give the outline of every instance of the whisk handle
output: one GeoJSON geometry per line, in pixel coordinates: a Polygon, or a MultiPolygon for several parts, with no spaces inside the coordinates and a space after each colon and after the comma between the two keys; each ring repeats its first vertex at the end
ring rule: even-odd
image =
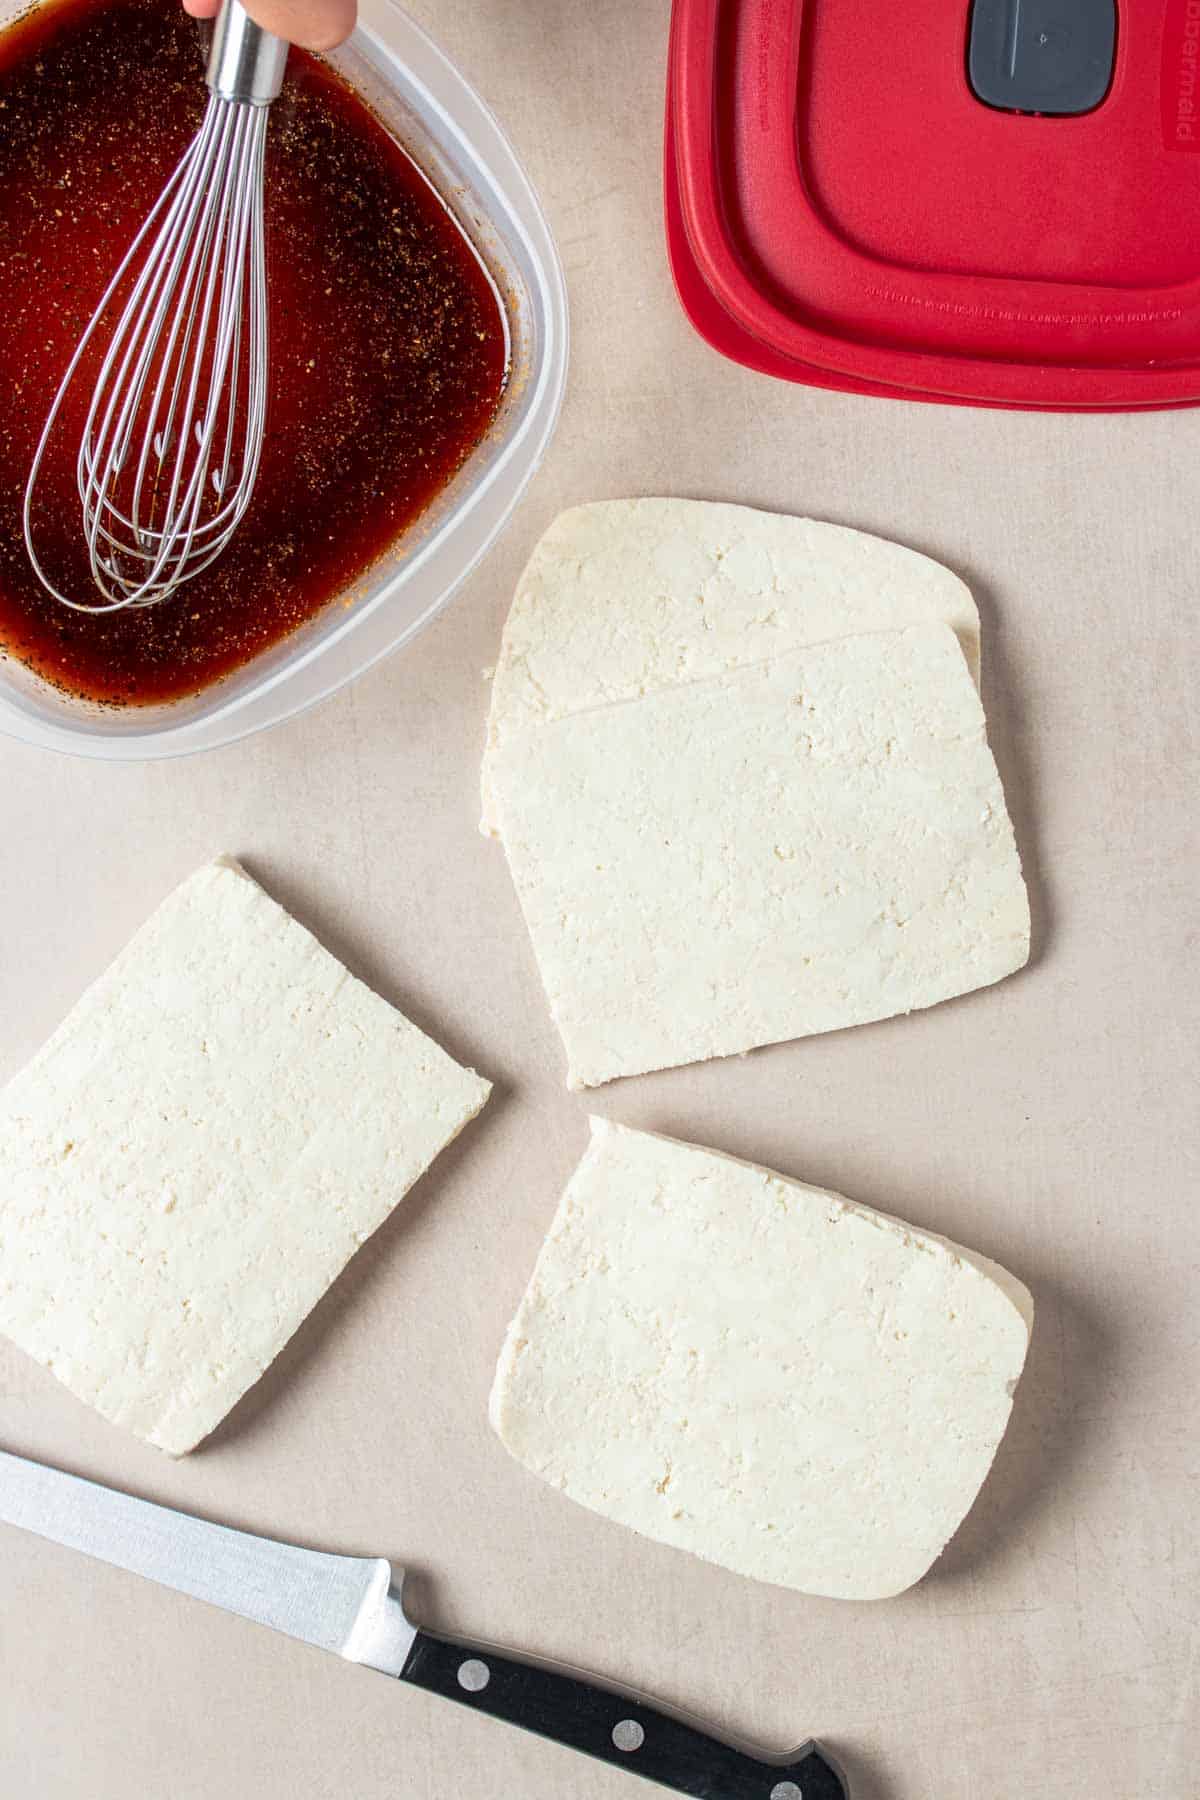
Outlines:
{"type": "Polygon", "coordinates": [[[268,105],[280,94],[289,47],[286,40],[264,30],[253,21],[239,0],[225,0],[216,22],[207,75],[208,86],[215,95],[232,102],[268,105]]]}

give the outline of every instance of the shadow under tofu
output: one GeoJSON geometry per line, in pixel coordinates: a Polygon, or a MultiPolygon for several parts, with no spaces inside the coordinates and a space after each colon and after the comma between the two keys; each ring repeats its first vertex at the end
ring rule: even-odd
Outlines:
{"type": "MultiPolygon", "coordinates": [[[[209,1436],[191,1454],[224,1447],[253,1431],[259,1418],[273,1405],[283,1385],[297,1381],[310,1361],[325,1353],[343,1318],[381,1280],[403,1235],[415,1229],[436,1201],[438,1184],[453,1178],[461,1163],[472,1154],[473,1133],[484,1116],[492,1118],[511,1096],[496,1083],[480,1115],[467,1123],[457,1137],[439,1154],[373,1235],[363,1244],[256,1383],[241,1398],[209,1436]]],[[[310,930],[328,952],[464,1066],[475,1067],[472,1052],[442,1020],[434,1020],[397,991],[390,975],[364,955],[340,920],[313,907],[284,877],[254,861],[243,865],[293,918],[310,930]]]]}
{"type": "Polygon", "coordinates": [[[1037,783],[1034,762],[1028,750],[1026,702],[1008,654],[1003,612],[988,581],[970,569],[958,571],[973,593],[980,616],[982,647],[982,689],[990,744],[998,768],[1021,859],[1031,909],[1031,950],[1028,968],[1043,961],[1052,943],[1055,924],[1052,902],[1042,856],[1037,783]]]}
{"type": "MultiPolygon", "coordinates": [[[[310,888],[294,882],[284,868],[267,859],[252,857],[247,860],[238,856],[238,861],[277,903],[281,906],[354,976],[401,1013],[464,1067],[478,1069],[477,1053],[453,1020],[431,1014],[427,1006],[411,996],[390,966],[386,967],[366,950],[347,925],[343,913],[318,903],[310,888]]],[[[488,1107],[494,1105],[499,1086],[491,1069],[478,1070],[493,1082],[493,1095],[488,1107]]]]}
{"type": "Polygon", "coordinates": [[[922,1585],[928,1588],[950,1588],[966,1580],[975,1581],[1016,1552],[1020,1541],[1036,1531],[1040,1520],[1050,1507],[1062,1508],[1065,1493],[1081,1480],[1085,1453],[1105,1427],[1097,1394],[1112,1375],[1116,1351],[1115,1335],[1090,1308],[1056,1282],[1034,1278],[1030,1284],[1037,1308],[1028,1358],[1017,1392],[1009,1425],[987,1477],[969,1513],[922,1585]]]}
{"type": "MultiPolygon", "coordinates": [[[[247,1391],[208,1437],[189,1454],[202,1457],[206,1450],[223,1448],[252,1432],[286,1385],[298,1381],[309,1363],[328,1352],[330,1339],[336,1335],[342,1321],[385,1276],[404,1235],[414,1230],[437,1201],[438,1184],[451,1180],[461,1163],[472,1154],[471,1137],[483,1114],[477,1115],[441,1153],[396,1206],[393,1212],[360,1248],[255,1384],[247,1391]]],[[[506,1104],[510,1097],[494,1087],[483,1113],[490,1113],[506,1104]]]]}
{"type": "MultiPolygon", "coordinates": [[[[1081,1479],[1080,1469],[1095,1437],[1104,1430],[1100,1395],[1113,1380],[1119,1352],[1115,1336],[1106,1320],[1058,1278],[1043,1276],[1025,1253],[1020,1260],[1021,1274],[1034,1299],[1035,1316],[1026,1363],[1016,1391],[1012,1414],[992,1466],[967,1516],[920,1585],[922,1590],[973,1580],[1017,1551],[1021,1539],[1036,1531],[1040,1518],[1050,1507],[1061,1508],[1065,1490],[1081,1479]]],[[[784,1164],[780,1172],[814,1187],[852,1193],[856,1203],[905,1219],[916,1230],[937,1231],[936,1208],[915,1180],[912,1194],[892,1180],[884,1192],[877,1191],[866,1171],[856,1171],[851,1185],[844,1168],[809,1159],[801,1175],[784,1164]]],[[[661,1106],[641,1127],[687,1144],[697,1137],[688,1120],[661,1106]]],[[[971,1248],[1006,1268],[1012,1261],[1003,1244],[979,1242],[975,1233],[971,1248]]],[[[723,1141],[719,1149],[739,1159],[754,1161],[753,1144],[723,1141]]]]}
{"type": "Polygon", "coordinates": [[[859,1748],[822,1736],[817,1739],[819,1746],[839,1768],[844,1777],[850,1800],[899,1800],[900,1790],[888,1780],[882,1764],[876,1759],[865,1755],[859,1748]]]}

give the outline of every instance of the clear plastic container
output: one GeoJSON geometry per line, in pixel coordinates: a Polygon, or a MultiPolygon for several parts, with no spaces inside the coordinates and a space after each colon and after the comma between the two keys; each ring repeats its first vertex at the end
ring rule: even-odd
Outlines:
{"type": "MultiPolygon", "coordinates": [[[[0,662],[0,731],[31,744],[95,758],[128,761],[184,755],[222,746],[286,720],[337,691],[384,657],[406,644],[443,608],[499,535],[541,460],[557,420],[566,379],[568,332],[565,286],[552,236],[539,202],[500,126],[479,97],[421,29],[391,0],[371,0],[370,17],[330,59],[359,91],[423,170],[488,267],[507,317],[512,349],[512,377],[493,426],[448,487],[357,586],[316,615],[306,626],[206,691],[165,705],[112,711],[63,695],[11,657],[0,662]]],[[[0,0],[0,28],[27,11],[26,0],[0,0]]]]}

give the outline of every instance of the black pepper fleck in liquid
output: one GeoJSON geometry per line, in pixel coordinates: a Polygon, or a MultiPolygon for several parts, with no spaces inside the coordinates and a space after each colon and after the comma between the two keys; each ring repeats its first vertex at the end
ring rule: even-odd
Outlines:
{"type": "MultiPolygon", "coordinates": [[[[507,378],[504,324],[495,294],[471,250],[409,159],[348,85],[325,63],[293,49],[284,93],[273,106],[268,136],[266,198],[271,368],[266,444],[254,500],[230,547],[219,561],[163,604],[102,617],[75,614],[45,594],[28,564],[20,528],[24,487],[38,436],[70,353],[123,253],[200,123],[206,97],[202,35],[174,0],[59,0],[0,36],[0,654],[19,659],[61,689],[114,707],[161,703],[202,690],[286,636],[354,584],[444,487],[491,425],[507,378]]],[[[50,544],[55,567],[83,597],[91,592],[73,467],[78,431],[57,433],[38,488],[37,542],[50,544]]]]}

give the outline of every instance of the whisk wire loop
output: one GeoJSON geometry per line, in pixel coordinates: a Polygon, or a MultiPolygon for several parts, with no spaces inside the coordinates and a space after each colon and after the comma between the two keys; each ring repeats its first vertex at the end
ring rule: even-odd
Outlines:
{"type": "Polygon", "coordinates": [[[263,183],[268,104],[212,92],[200,129],[113,277],[74,352],[37,445],[25,496],[24,531],[28,552],[44,587],[74,611],[106,613],[158,603],[220,556],[250,503],[262,456],[268,389],[268,350],[263,183]],[[89,567],[97,594],[86,600],[66,593],[48,576],[34,544],[35,488],[49,446],[89,347],[121,302],[91,395],[75,464],[89,567]]]}
{"type": "MultiPolygon", "coordinates": [[[[157,298],[147,340],[135,341],[138,353],[138,389],[134,402],[141,403],[140,386],[152,372],[148,345],[161,344],[161,355],[152,397],[144,423],[128,521],[111,509],[128,531],[137,557],[150,550],[155,537],[151,518],[143,519],[143,492],[148,465],[155,461],[154,495],[173,444],[174,423],[190,351],[197,334],[197,317],[203,292],[205,308],[200,319],[199,339],[202,343],[219,262],[210,256],[217,214],[225,199],[231,171],[227,167],[221,186],[205,190],[198,227],[190,238],[179,245],[157,298]],[[171,393],[166,418],[161,417],[163,394],[171,378],[171,393]],[[208,268],[203,291],[197,281],[198,271],[208,268]],[[174,312],[165,338],[161,336],[174,301],[174,312]],[[187,263],[181,263],[181,253],[187,248],[187,263]]],[[[186,437],[182,433],[166,505],[167,515],[174,516],[187,448],[186,437]]],[[[210,112],[218,116],[220,129],[228,133],[232,121],[211,101],[210,112]]],[[[193,358],[191,383],[184,411],[190,411],[195,399],[196,371],[193,358]]],[[[216,144],[217,167],[222,165],[222,145],[216,144]]],[[[165,548],[159,535],[159,557],[165,548]]]]}
{"type": "Polygon", "coordinates": [[[163,376],[172,366],[178,328],[164,340],[162,334],[171,300],[187,267],[182,298],[198,299],[193,277],[198,259],[207,249],[216,189],[205,190],[203,179],[210,153],[219,157],[222,110],[210,101],[203,127],[189,154],[177,197],[117,323],[94,388],[77,460],[77,476],[93,578],[104,588],[100,571],[112,569],[110,578],[120,583],[118,556],[124,552],[137,562],[143,547],[137,522],[138,500],[148,454],[154,435],[154,405],[144,427],[130,514],[123,513],[115,498],[115,483],[124,470],[139,409],[152,366],[149,350],[161,349],[160,392],[163,376]],[[101,540],[113,554],[105,562],[99,557],[97,547],[101,540]]]}

